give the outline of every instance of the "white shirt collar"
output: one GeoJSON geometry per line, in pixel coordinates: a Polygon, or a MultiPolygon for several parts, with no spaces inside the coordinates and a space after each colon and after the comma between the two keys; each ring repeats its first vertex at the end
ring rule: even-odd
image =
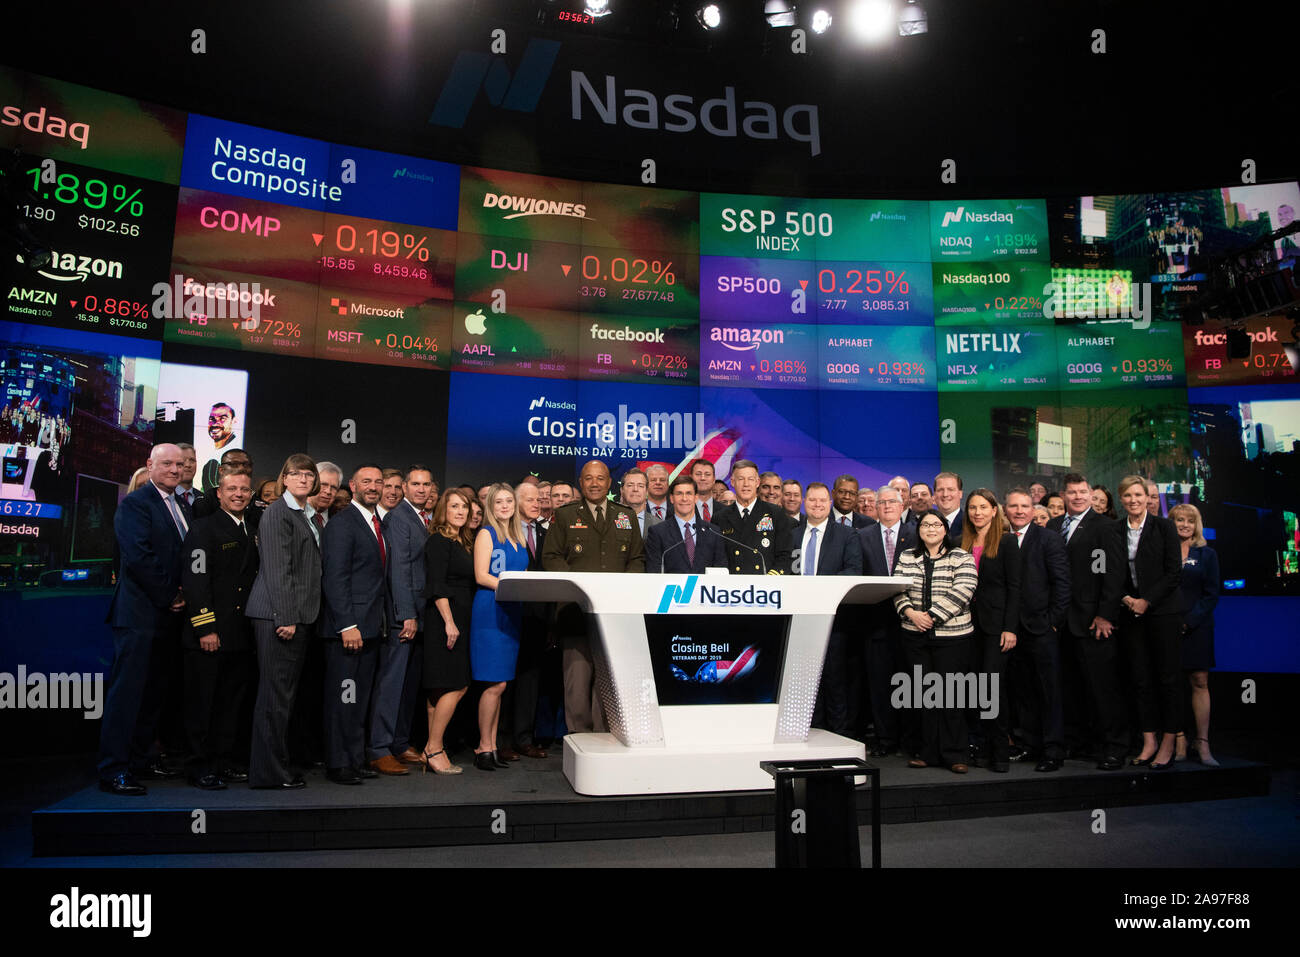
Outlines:
{"type": "Polygon", "coordinates": [[[949,513],[945,514],[944,517],[948,522],[951,527],[956,517],[960,511],[960,505],[958,508],[949,513]]]}
{"type": "Polygon", "coordinates": [[[353,499],[351,505],[359,510],[365,518],[366,522],[369,527],[372,523],[372,517],[375,513],[365,507],[355,499],[353,499]]]}
{"type": "Polygon", "coordinates": [[[245,526],[245,517],[247,512],[240,516],[236,516],[224,508],[220,510],[229,517],[232,521],[241,526],[245,526]]]}
{"type": "Polygon", "coordinates": [[[164,500],[175,497],[175,491],[169,493],[161,488],[157,483],[150,479],[150,483],[156,490],[164,500]]]}
{"type": "Polygon", "coordinates": [[[821,522],[814,523],[809,517],[807,521],[807,529],[810,530],[814,528],[818,529],[819,531],[825,527],[831,520],[829,515],[826,519],[825,517],[821,522]]]}
{"type": "Polygon", "coordinates": [[[882,522],[880,526],[881,527],[882,541],[884,533],[887,529],[892,529],[896,541],[897,541],[902,523],[901,520],[892,526],[884,526],[882,522]]]}

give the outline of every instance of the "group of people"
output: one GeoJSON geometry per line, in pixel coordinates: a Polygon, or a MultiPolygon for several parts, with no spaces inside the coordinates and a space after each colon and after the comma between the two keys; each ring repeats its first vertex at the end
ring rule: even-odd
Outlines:
{"type": "Polygon", "coordinates": [[[50,415],[29,404],[20,403],[15,405],[7,404],[0,412],[0,445],[20,445],[50,450],[56,461],[60,450],[70,439],[71,427],[62,415],[50,415]]]}
{"type": "Polygon", "coordinates": [[[240,448],[223,452],[214,489],[194,491],[194,449],[164,444],[153,448],[140,487],[126,496],[117,512],[118,581],[109,615],[116,647],[101,734],[100,786],[114,794],[144,794],[146,780],[180,773],[159,758],[157,736],[168,700],[184,714],[186,775],[207,790],[246,780],[253,788],[305,787],[300,730],[316,728],[327,779],[342,786],[421,768],[446,776],[464,772],[449,755],[448,730],[469,695],[477,725],[472,764],[496,772],[525,757],[544,758],[546,737],[607,728],[595,686],[594,621],[576,605],[495,601],[499,576],[508,571],[698,573],[715,566],[736,574],[903,576],[909,586],[892,601],[837,609],[812,721],[818,726],[870,742],[873,757],[902,753],[913,767],[942,766],[964,774],[974,762],[999,773],[1026,756],[1041,771],[1056,771],[1067,757],[1091,756],[1102,770],[1119,769],[1135,744],[1132,763],[1161,769],[1191,752],[1209,764],[1207,670],[1213,666],[1213,617],[1220,577],[1195,507],[1180,504],[1164,519],[1145,479],[1129,475],[1118,484],[1125,518],[1108,520],[1094,505],[1094,489],[1081,474],[1066,475],[1059,495],[1037,484],[998,495],[986,488],[964,492],[960,475],[941,471],[932,484],[896,477],[878,490],[861,489],[852,475],[806,485],[739,459],[723,482],[704,458],[674,476],[659,464],[625,473],[616,498],[606,464],[588,461],[576,482],[538,479],[441,489],[426,466],[342,468],[295,453],[273,478],[254,483],[251,458],[240,448]],[[998,704],[981,718],[949,701],[914,713],[891,702],[893,680],[903,670],[944,677],[975,672],[997,677],[998,704]],[[564,703],[561,731],[538,735],[551,679],[564,703]],[[1188,673],[1196,722],[1189,750],[1182,717],[1180,674],[1188,673]]]}

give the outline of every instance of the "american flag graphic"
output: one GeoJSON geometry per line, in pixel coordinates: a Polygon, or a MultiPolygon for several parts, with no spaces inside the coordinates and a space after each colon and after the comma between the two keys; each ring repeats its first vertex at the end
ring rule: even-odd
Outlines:
{"type": "Polygon", "coordinates": [[[688,676],[679,668],[672,666],[672,674],[679,680],[698,683],[719,684],[737,681],[749,674],[756,665],[759,653],[755,646],[748,646],[733,660],[716,660],[703,663],[698,669],[693,677],[688,676]]]}

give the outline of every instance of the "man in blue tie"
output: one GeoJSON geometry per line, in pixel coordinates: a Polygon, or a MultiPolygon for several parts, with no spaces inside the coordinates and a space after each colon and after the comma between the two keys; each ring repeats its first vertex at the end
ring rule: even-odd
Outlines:
{"type": "Polygon", "coordinates": [[[699,518],[696,509],[696,489],[694,479],[680,474],[672,483],[670,497],[673,513],[669,519],[651,527],[646,543],[646,571],[652,573],[700,573],[709,567],[727,567],[727,558],[723,541],[714,525],[699,518]]]}
{"type": "Polygon", "coordinates": [[[638,469],[631,469],[623,476],[621,497],[624,504],[631,508],[635,515],[644,540],[650,528],[664,520],[657,516],[649,507],[647,502],[648,490],[648,478],[646,473],[638,469]]]}
{"type": "Polygon", "coordinates": [[[102,725],[98,770],[100,789],[117,795],[136,796],[147,792],[137,777],[165,778],[177,776],[150,755],[165,691],[164,652],[178,645],[184,599],[181,592],[182,546],[189,524],[175,496],[184,465],[183,451],[172,443],[154,446],[146,463],[148,481],[121,501],[113,520],[121,568],[107,618],[114,635],[114,659],[110,673],[102,725]]]}

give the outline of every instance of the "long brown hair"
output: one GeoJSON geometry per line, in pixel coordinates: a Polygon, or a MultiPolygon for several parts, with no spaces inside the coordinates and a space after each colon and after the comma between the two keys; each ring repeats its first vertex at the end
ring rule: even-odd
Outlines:
{"type": "Polygon", "coordinates": [[[987,488],[978,488],[969,493],[963,512],[962,550],[970,552],[978,536],[978,531],[974,526],[970,517],[969,506],[970,496],[980,496],[992,506],[993,514],[985,536],[982,557],[996,558],[999,545],[1008,527],[1003,515],[1001,507],[995,494],[987,488]]]}
{"type": "Polygon", "coordinates": [[[457,542],[468,552],[472,552],[474,532],[469,528],[469,518],[472,511],[472,498],[461,489],[453,486],[440,495],[431,520],[432,531],[457,542]],[[458,529],[450,525],[447,518],[447,502],[453,495],[466,505],[466,522],[458,529]]]}

